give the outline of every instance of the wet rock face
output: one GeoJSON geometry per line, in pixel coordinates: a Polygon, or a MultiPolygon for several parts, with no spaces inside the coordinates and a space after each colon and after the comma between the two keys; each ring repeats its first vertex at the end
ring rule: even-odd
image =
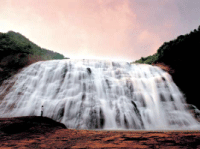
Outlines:
{"type": "Polygon", "coordinates": [[[170,74],[172,76],[173,80],[176,84],[181,90],[186,98],[187,102],[187,103],[195,105],[198,109],[200,109],[200,105],[198,100],[196,100],[196,97],[198,97],[199,88],[197,87],[193,87],[195,81],[196,82],[198,81],[195,79],[199,77],[199,73],[193,68],[195,68],[194,65],[195,64],[189,65],[189,63],[183,60],[184,61],[178,64],[178,65],[175,63],[167,63],[159,62],[151,65],[155,65],[159,67],[170,74]],[[190,78],[188,79],[182,79],[184,78],[190,78]]]}
{"type": "Polygon", "coordinates": [[[87,68],[87,71],[89,75],[92,73],[91,69],[89,68],[87,68]]]}
{"type": "Polygon", "coordinates": [[[196,120],[200,122],[200,110],[195,106],[191,104],[185,104],[186,109],[193,115],[193,118],[194,116],[196,120]]]}
{"type": "MultiPolygon", "coordinates": [[[[63,123],[69,128],[86,129],[172,129],[192,129],[199,126],[193,115],[189,114],[184,105],[185,103],[183,96],[177,87],[173,82],[170,75],[158,67],[147,65],[131,65],[127,63],[123,63],[93,60],[56,60],[50,61],[38,62],[26,68],[16,76],[16,80],[9,93],[4,97],[0,103],[0,117],[39,115],[41,114],[41,105],[44,105],[43,115],[63,123]]],[[[5,94],[4,88],[0,88],[0,97],[5,94]]]]}

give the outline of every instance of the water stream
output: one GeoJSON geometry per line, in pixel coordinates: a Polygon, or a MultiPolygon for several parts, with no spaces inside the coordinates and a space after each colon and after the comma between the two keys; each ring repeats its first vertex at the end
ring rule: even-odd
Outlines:
{"type": "MultiPolygon", "coordinates": [[[[43,115],[65,124],[68,128],[85,129],[140,129],[153,130],[184,129],[200,129],[200,125],[190,113],[185,108],[185,100],[183,95],[173,81],[170,75],[158,67],[141,64],[131,64],[124,62],[115,62],[95,60],[53,60],[51,61],[43,61],[32,64],[16,75],[16,80],[10,91],[0,102],[0,117],[33,116],[33,115],[40,116],[41,112],[41,106],[44,105],[44,110],[43,115]]],[[[4,89],[0,87],[0,95],[4,93],[4,89]]]]}

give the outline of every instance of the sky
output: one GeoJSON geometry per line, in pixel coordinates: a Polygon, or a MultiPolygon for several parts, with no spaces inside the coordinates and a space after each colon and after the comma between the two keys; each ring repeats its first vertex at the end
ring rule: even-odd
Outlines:
{"type": "Polygon", "coordinates": [[[183,35],[189,33],[195,29],[197,29],[200,24],[200,0],[0,0],[0,32],[6,32],[11,30],[20,33],[39,46],[62,54],[66,57],[73,59],[102,59],[124,61],[131,62],[144,57],[154,54],[163,43],[177,38],[179,35],[183,35]]]}

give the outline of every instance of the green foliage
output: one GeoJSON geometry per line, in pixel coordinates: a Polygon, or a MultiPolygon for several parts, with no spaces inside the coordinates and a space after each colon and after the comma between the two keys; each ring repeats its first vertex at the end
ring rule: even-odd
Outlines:
{"type": "Polygon", "coordinates": [[[42,48],[32,42],[21,34],[13,32],[14,31],[10,31],[7,33],[0,33],[0,83],[1,85],[2,81],[8,78],[14,74],[20,69],[27,65],[40,60],[60,59],[64,59],[65,58],[63,55],[56,52],[45,49],[42,48]]]}
{"type": "Polygon", "coordinates": [[[154,55],[150,55],[150,56],[144,58],[143,56],[141,59],[140,59],[134,62],[136,63],[140,63],[151,64],[157,59],[157,55],[155,53],[154,55]]]}
{"type": "Polygon", "coordinates": [[[194,53],[199,51],[200,47],[199,41],[200,37],[200,27],[199,25],[198,30],[195,29],[194,31],[189,33],[190,34],[182,35],[178,36],[176,39],[168,42],[165,42],[157,51],[154,55],[146,57],[142,57],[141,59],[135,61],[134,63],[142,63],[151,64],[160,62],[164,62],[166,64],[171,65],[180,63],[180,61],[182,62],[186,62],[185,59],[193,61],[199,58],[198,57],[195,53],[194,55],[194,53]],[[192,57],[189,57],[190,56],[192,57]]]}
{"type": "Polygon", "coordinates": [[[22,35],[18,33],[12,32],[14,31],[10,31],[7,33],[1,33],[0,36],[0,55],[1,55],[0,59],[3,57],[7,56],[5,55],[10,55],[10,53],[25,53],[35,55],[40,55],[40,56],[43,60],[52,59],[62,59],[65,57],[61,54],[59,54],[59,53],[44,49],[38,46],[22,35]]]}

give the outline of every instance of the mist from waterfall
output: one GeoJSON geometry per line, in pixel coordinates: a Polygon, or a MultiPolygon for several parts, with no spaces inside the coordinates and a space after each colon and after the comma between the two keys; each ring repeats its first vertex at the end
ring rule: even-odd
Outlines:
{"type": "MultiPolygon", "coordinates": [[[[41,112],[41,105],[45,106],[43,115],[65,124],[68,128],[85,129],[135,129],[155,130],[200,129],[200,125],[190,113],[185,109],[185,100],[183,95],[173,81],[170,75],[158,67],[142,64],[132,64],[121,62],[115,62],[95,60],[53,60],[49,61],[43,61],[35,63],[29,66],[16,75],[16,80],[10,91],[0,102],[0,117],[33,116],[40,116],[41,112]]],[[[0,87],[0,95],[4,94],[6,88],[0,87]]]]}

